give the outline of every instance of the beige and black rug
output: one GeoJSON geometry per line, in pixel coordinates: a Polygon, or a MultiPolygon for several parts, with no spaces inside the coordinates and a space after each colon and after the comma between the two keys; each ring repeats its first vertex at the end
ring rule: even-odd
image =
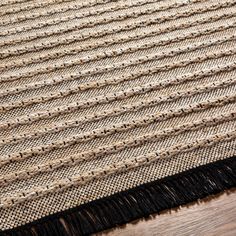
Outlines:
{"type": "Polygon", "coordinates": [[[236,186],[236,0],[41,0],[0,0],[0,235],[36,236],[41,235],[88,235],[168,208],[175,207],[236,186]]]}

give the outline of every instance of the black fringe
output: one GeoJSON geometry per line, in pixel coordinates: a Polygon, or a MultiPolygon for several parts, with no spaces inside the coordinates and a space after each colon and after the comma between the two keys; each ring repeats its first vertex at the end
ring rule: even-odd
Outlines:
{"type": "Polygon", "coordinates": [[[8,230],[0,233],[1,236],[56,236],[87,235],[129,222],[138,218],[150,216],[150,214],[157,213],[165,209],[173,208],[222,191],[236,186],[236,157],[232,157],[225,160],[219,161],[202,166],[171,176],[142,185],[113,195],[84,204],[75,208],[45,217],[23,226],[8,230]]]}

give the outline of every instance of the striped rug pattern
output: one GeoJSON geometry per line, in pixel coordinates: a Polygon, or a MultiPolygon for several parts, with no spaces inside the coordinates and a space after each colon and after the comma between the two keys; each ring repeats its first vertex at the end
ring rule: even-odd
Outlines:
{"type": "Polygon", "coordinates": [[[236,0],[26,0],[1,0],[0,5],[0,235],[70,235],[89,234],[168,208],[232,187],[236,185],[236,82],[236,0]]]}

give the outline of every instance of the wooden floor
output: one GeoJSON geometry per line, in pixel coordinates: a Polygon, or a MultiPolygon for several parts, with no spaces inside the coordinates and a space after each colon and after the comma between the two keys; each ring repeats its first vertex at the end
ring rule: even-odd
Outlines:
{"type": "Polygon", "coordinates": [[[192,203],[181,207],[179,209],[175,209],[163,212],[159,215],[155,215],[146,219],[141,219],[123,226],[119,227],[97,234],[97,236],[144,236],[148,235],[175,236],[196,236],[236,236],[236,189],[212,197],[210,197],[199,202],[192,203]]]}

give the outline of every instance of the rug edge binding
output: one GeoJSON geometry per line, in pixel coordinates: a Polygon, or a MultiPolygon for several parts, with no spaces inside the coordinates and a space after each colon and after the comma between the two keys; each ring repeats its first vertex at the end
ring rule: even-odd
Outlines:
{"type": "Polygon", "coordinates": [[[51,236],[87,235],[108,229],[120,225],[124,224],[142,217],[147,217],[152,214],[160,212],[164,210],[176,207],[216,194],[234,187],[236,187],[236,156],[197,167],[196,167],[174,175],[166,177],[120,192],[114,194],[110,196],[95,200],[65,211],[53,214],[34,221],[25,225],[10,229],[0,232],[0,236],[20,235],[25,236],[47,235],[51,236]]]}

